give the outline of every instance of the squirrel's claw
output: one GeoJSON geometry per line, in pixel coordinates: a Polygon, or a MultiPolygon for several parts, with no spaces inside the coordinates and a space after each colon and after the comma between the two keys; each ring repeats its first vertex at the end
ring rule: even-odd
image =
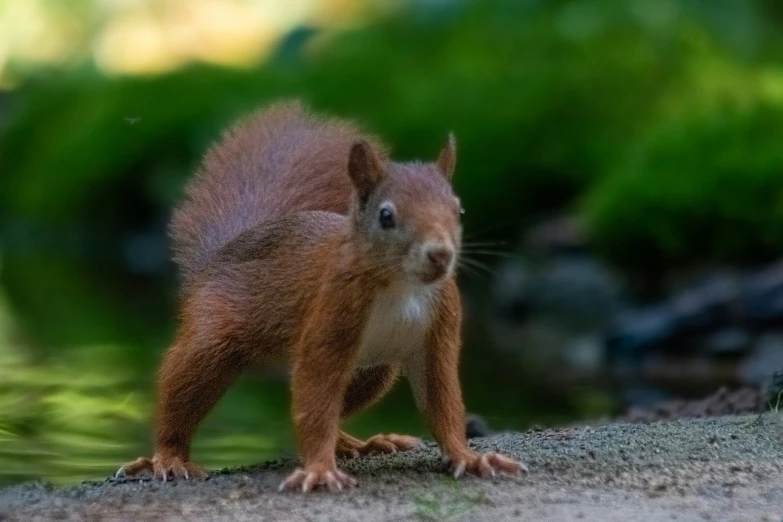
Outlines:
{"type": "Polygon", "coordinates": [[[294,471],[285,481],[281,483],[278,489],[281,492],[286,490],[290,491],[300,489],[305,493],[309,492],[318,486],[326,486],[328,490],[335,493],[357,486],[356,480],[336,468],[323,470],[317,469],[308,470],[300,468],[294,471]]]}
{"type": "Polygon", "coordinates": [[[164,458],[156,456],[152,459],[142,457],[122,466],[115,474],[115,478],[126,477],[133,477],[144,471],[152,472],[155,478],[164,482],[175,479],[183,479],[187,480],[204,478],[206,475],[205,471],[199,467],[179,457],[174,457],[164,458]]]}
{"type": "Polygon", "coordinates": [[[115,474],[115,478],[133,477],[145,471],[154,472],[153,460],[145,457],[139,457],[139,458],[120,467],[115,474]]]}
{"type": "Polygon", "coordinates": [[[494,478],[499,472],[512,474],[527,473],[528,469],[526,465],[520,462],[497,453],[486,453],[479,455],[472,454],[463,458],[457,459],[444,458],[444,459],[451,467],[455,478],[462,476],[466,471],[484,478],[494,478]]]}
{"type": "Polygon", "coordinates": [[[199,467],[178,457],[157,460],[153,459],[155,477],[165,481],[172,479],[200,479],[205,477],[206,473],[199,467]]]}

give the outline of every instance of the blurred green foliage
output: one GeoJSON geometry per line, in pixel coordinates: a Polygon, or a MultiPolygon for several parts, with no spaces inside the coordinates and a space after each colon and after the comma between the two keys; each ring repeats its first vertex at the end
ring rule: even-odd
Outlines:
{"type": "MultiPolygon", "coordinates": [[[[678,128],[682,157],[704,155],[703,143],[683,126],[723,128],[714,146],[723,147],[734,139],[731,123],[719,121],[724,107],[717,103],[702,115],[704,123],[678,120],[691,106],[725,96],[728,89],[751,105],[782,102],[779,95],[771,98],[743,78],[757,76],[777,43],[769,38],[752,47],[725,27],[727,20],[763,35],[768,19],[728,2],[718,2],[726,12],[719,19],[709,2],[581,1],[564,2],[466,2],[424,14],[409,11],[361,30],[335,36],[314,37],[297,52],[288,52],[255,70],[241,71],[197,66],[161,77],[108,79],[91,70],[34,79],[14,96],[0,144],[0,162],[7,174],[0,182],[0,206],[6,216],[40,222],[89,224],[91,238],[131,229],[136,219],[164,218],[195,162],[223,128],[239,115],[279,97],[301,97],[320,109],[359,119],[390,142],[399,157],[434,157],[448,130],[455,130],[460,145],[458,188],[466,201],[469,232],[500,226],[510,236],[537,215],[564,208],[588,188],[599,192],[611,184],[595,183],[610,172],[633,169],[642,162],[698,181],[688,160],[665,165],[639,156],[656,153],[646,144],[667,125],[678,128]],[[756,47],[752,60],[742,57],[756,47]]],[[[597,241],[624,248],[608,227],[596,225],[597,241]]],[[[764,151],[747,150],[752,156],[775,159],[764,151]]],[[[783,80],[777,79],[773,88],[780,94],[783,80]]]]}
{"type": "Polygon", "coordinates": [[[11,319],[6,301],[0,303],[0,459],[2,463],[1,482],[26,478],[40,474],[54,479],[64,475],[90,475],[94,469],[104,469],[119,452],[128,449],[129,439],[109,438],[105,434],[118,431],[123,422],[140,422],[144,417],[138,395],[128,388],[129,368],[110,356],[117,351],[100,347],[84,347],[68,358],[53,357],[44,362],[28,353],[13,339],[11,319]]]}
{"type": "MultiPolygon", "coordinates": [[[[534,220],[549,213],[573,212],[586,219],[599,253],[628,273],[712,261],[759,262],[771,259],[783,248],[783,69],[780,62],[783,10],[775,0],[485,0],[406,9],[368,26],[336,34],[316,34],[255,68],[243,70],[198,65],[157,77],[106,77],[90,66],[64,71],[40,71],[0,100],[0,233],[3,263],[0,281],[22,341],[0,340],[0,475],[67,477],[103,473],[143,451],[152,382],[157,358],[171,336],[175,311],[173,268],[161,261],[168,212],[204,151],[235,118],[276,98],[299,97],[321,110],[357,119],[390,143],[397,158],[434,158],[450,129],[456,133],[459,151],[456,184],[466,209],[466,234],[470,239],[515,238],[534,220]],[[49,467],[28,472],[34,459],[49,467]]],[[[260,458],[290,443],[284,385],[240,386],[225,398],[204,426],[202,464],[219,465],[260,458]],[[225,424],[241,438],[225,440],[225,424]]],[[[466,337],[465,393],[470,409],[500,417],[490,422],[510,427],[582,412],[583,405],[555,395],[549,403],[525,392],[539,382],[502,363],[482,344],[481,331],[466,337]],[[485,385],[489,378],[505,389],[503,402],[485,385]]],[[[369,413],[354,425],[360,435],[382,427],[421,432],[408,395],[397,393],[383,416],[369,413]]]]}
{"type": "Polygon", "coordinates": [[[591,188],[585,207],[599,249],[621,266],[652,270],[661,267],[694,264],[711,260],[737,264],[765,262],[778,256],[783,242],[783,128],[783,112],[779,106],[758,105],[746,110],[723,111],[699,117],[666,122],[650,133],[646,141],[612,174],[591,188]]]}

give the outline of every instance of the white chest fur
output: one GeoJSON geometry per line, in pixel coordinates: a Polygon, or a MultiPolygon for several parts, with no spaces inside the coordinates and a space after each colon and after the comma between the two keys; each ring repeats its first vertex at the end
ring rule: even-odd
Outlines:
{"type": "Polygon", "coordinates": [[[404,363],[414,354],[421,352],[427,329],[430,322],[432,310],[432,301],[431,289],[406,286],[388,289],[376,296],[371,312],[363,332],[357,366],[366,367],[383,364],[404,363]]]}

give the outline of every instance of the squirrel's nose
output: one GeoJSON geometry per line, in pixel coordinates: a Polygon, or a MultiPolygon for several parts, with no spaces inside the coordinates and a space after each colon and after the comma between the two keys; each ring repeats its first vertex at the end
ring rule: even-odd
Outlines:
{"type": "Polygon", "coordinates": [[[434,247],[427,250],[427,257],[434,267],[438,268],[441,271],[446,271],[452,261],[453,253],[451,249],[444,247],[434,247]]]}

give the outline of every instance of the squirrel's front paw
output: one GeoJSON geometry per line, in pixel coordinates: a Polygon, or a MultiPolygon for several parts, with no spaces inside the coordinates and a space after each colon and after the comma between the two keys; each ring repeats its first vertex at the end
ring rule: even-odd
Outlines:
{"type": "Polygon", "coordinates": [[[333,466],[327,466],[313,465],[295,470],[279,487],[279,491],[300,489],[304,492],[308,492],[317,486],[325,486],[332,492],[337,492],[354,487],[358,484],[353,478],[333,466]]]}
{"type": "Polygon", "coordinates": [[[157,455],[152,459],[141,457],[134,461],[124,465],[118,470],[115,476],[120,477],[132,477],[144,471],[148,471],[152,472],[155,478],[165,482],[171,479],[199,479],[205,477],[206,474],[203,469],[179,457],[165,457],[157,455]]]}
{"type": "Polygon", "coordinates": [[[528,469],[523,463],[497,453],[487,453],[479,455],[470,453],[461,457],[455,458],[444,457],[444,461],[449,464],[455,478],[459,477],[467,471],[483,478],[490,478],[495,477],[498,472],[512,473],[517,474],[522,472],[527,473],[528,469]]]}

